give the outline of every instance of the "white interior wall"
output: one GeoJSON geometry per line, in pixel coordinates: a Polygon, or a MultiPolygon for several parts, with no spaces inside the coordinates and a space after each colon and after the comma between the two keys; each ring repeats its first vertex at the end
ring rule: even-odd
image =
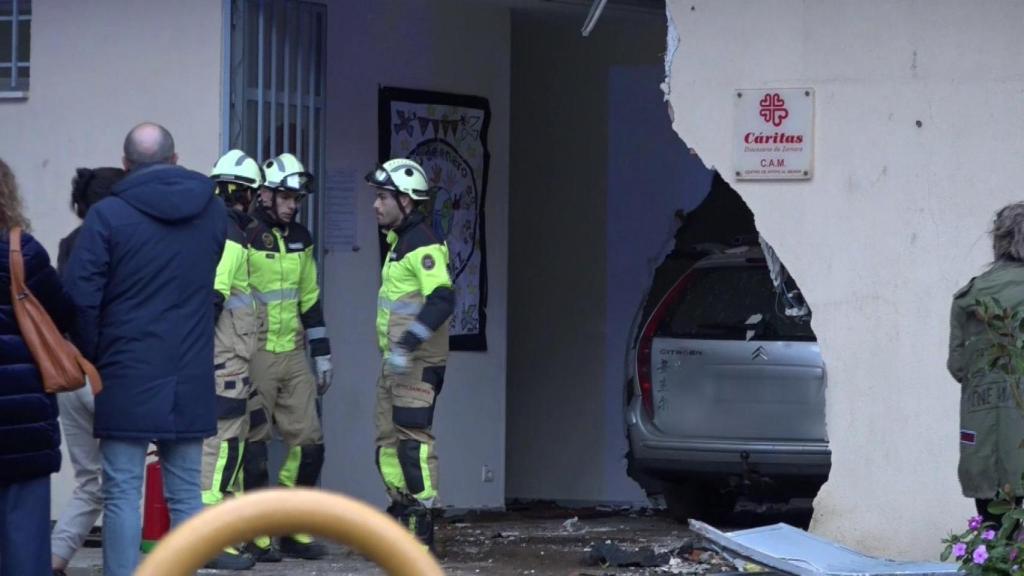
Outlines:
{"type": "MultiPolygon", "coordinates": [[[[625,474],[622,414],[623,370],[608,367],[622,364],[625,352],[616,346],[622,331],[620,324],[610,327],[607,306],[613,301],[632,308],[634,304],[618,283],[609,290],[609,230],[611,146],[609,140],[611,116],[622,112],[610,110],[612,69],[659,64],[664,50],[664,23],[660,16],[609,11],[589,38],[580,37],[579,28],[585,13],[512,12],[512,191],[510,215],[513,226],[510,260],[510,373],[508,403],[508,494],[509,498],[557,500],[573,503],[642,501],[643,495],[625,474]]],[[[654,256],[660,244],[645,248],[641,240],[631,237],[629,246],[620,243],[619,256],[629,252],[642,262],[654,256]]],[[[644,102],[647,87],[656,103],[657,81],[650,86],[634,86],[634,100],[644,102]]],[[[656,225],[670,238],[671,212],[656,225]]],[[[631,195],[640,191],[622,188],[616,192],[631,195]]]]}
{"type": "Polygon", "coordinates": [[[671,98],[676,130],[710,166],[718,167],[753,209],[758,227],[796,278],[814,310],[813,324],[829,369],[827,420],[833,455],[831,478],[817,498],[813,531],[869,553],[932,560],[938,557],[941,537],[961,528],[974,505],[961,496],[957,476],[959,388],[945,371],[950,297],[992,258],[986,232],[997,208],[1019,199],[1018,169],[1024,149],[1024,61],[1020,57],[1019,23],[1024,20],[1024,5],[1009,0],[966,4],[955,0],[823,3],[794,0],[747,1],[669,0],[668,5],[681,41],[671,66],[671,98]],[[734,88],[808,87],[816,89],[814,180],[786,183],[733,182],[732,155],[734,88]]]}

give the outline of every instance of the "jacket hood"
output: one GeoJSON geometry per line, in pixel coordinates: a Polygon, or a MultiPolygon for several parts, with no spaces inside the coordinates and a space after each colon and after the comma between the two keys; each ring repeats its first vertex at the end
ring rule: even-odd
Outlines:
{"type": "Polygon", "coordinates": [[[134,169],[113,188],[112,193],[142,212],[156,219],[167,222],[178,222],[192,219],[199,215],[216,197],[214,193],[214,182],[204,175],[178,166],[163,164],[157,164],[134,169]]]}

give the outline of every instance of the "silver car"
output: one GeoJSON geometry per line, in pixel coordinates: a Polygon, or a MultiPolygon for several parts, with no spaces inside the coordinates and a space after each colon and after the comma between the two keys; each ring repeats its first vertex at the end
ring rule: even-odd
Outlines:
{"type": "Polygon", "coordinates": [[[791,278],[785,281],[783,290],[775,290],[763,252],[757,245],[737,248],[707,256],[683,273],[640,326],[631,355],[632,372],[626,395],[626,421],[630,446],[629,473],[649,487],[651,479],[660,482],[670,513],[679,518],[693,517],[708,519],[730,511],[736,497],[745,493],[781,499],[814,495],[828,475],[831,457],[825,427],[826,370],[810,322],[810,313],[791,278]]]}

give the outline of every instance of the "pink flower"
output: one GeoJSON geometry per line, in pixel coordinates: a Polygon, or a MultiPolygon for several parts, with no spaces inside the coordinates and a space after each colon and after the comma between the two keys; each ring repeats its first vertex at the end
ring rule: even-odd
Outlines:
{"type": "Polygon", "coordinates": [[[980,528],[983,522],[983,518],[980,516],[974,516],[969,521],[968,526],[970,530],[976,530],[980,528]]]}
{"type": "Polygon", "coordinates": [[[1013,548],[1010,553],[1009,558],[1010,561],[1014,561],[1017,557],[1018,553],[1018,549],[1017,548],[1013,548]]]}
{"type": "Polygon", "coordinates": [[[980,545],[975,550],[973,554],[973,559],[974,563],[980,565],[985,563],[989,556],[985,545],[980,545]]]}
{"type": "Polygon", "coordinates": [[[985,531],[982,536],[982,539],[986,541],[991,541],[995,539],[996,533],[995,531],[990,529],[985,531]]]}
{"type": "Polygon", "coordinates": [[[952,549],[955,559],[960,559],[966,556],[967,550],[967,545],[962,542],[955,544],[952,549]]]}

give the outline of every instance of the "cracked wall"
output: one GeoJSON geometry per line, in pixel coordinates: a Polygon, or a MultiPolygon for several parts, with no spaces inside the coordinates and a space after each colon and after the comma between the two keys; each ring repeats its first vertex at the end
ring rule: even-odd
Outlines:
{"type": "Polygon", "coordinates": [[[892,557],[935,560],[941,549],[940,540],[973,512],[972,502],[961,496],[956,474],[959,389],[945,371],[950,296],[992,258],[986,232],[995,209],[1020,198],[1018,173],[1024,151],[1024,65],[1021,58],[1018,24],[1024,20],[1024,4],[1007,0],[976,4],[953,0],[823,3],[796,1],[667,0],[668,14],[678,36],[678,48],[668,50],[665,90],[675,129],[709,166],[720,170],[751,207],[758,227],[795,276],[814,311],[813,325],[829,370],[827,421],[833,456],[832,475],[817,498],[811,531],[863,551],[892,557]],[[738,88],[808,87],[816,88],[814,178],[806,182],[735,182],[732,176],[733,91],[738,88]]]}

